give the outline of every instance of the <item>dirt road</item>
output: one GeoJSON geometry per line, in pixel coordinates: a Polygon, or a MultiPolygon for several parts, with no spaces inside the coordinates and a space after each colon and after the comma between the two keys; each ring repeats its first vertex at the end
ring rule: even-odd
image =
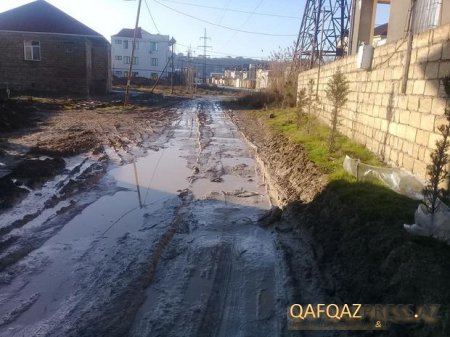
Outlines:
{"type": "MultiPolygon", "coordinates": [[[[132,163],[113,166],[90,190],[74,194],[44,211],[34,219],[7,231],[19,244],[12,242],[0,248],[0,258],[19,249],[24,257],[6,265],[0,274],[0,336],[218,336],[285,336],[285,317],[287,289],[283,261],[275,246],[274,233],[259,226],[259,220],[267,215],[272,205],[261,175],[246,143],[234,125],[216,102],[208,100],[194,100],[180,104],[177,111],[178,117],[169,129],[153,145],[153,149],[132,163]],[[47,238],[44,243],[35,238],[40,236],[47,238]]],[[[18,218],[24,208],[32,207],[44,193],[51,193],[56,180],[44,186],[42,191],[34,194],[35,200],[26,200],[12,210],[0,215],[0,230],[18,218]]],[[[83,166],[92,165],[87,159],[80,161],[74,157],[70,172],[77,176],[83,166]]]]}

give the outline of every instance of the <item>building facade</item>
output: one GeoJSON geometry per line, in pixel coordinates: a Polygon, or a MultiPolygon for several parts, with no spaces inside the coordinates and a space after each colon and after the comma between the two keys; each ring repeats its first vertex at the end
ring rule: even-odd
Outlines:
{"type": "Polygon", "coordinates": [[[108,93],[111,89],[110,50],[110,44],[104,37],[48,3],[41,0],[25,5],[0,14],[0,84],[14,92],[46,92],[58,94],[63,93],[86,95],[96,94],[100,95],[108,93]]]}
{"type": "MultiPolygon", "coordinates": [[[[169,52],[170,41],[168,35],[152,34],[147,32],[139,27],[136,32],[136,44],[133,62],[132,77],[142,77],[156,79],[161,75],[164,79],[171,70],[170,59],[170,50],[169,52]]],[[[128,73],[131,61],[132,47],[134,33],[134,29],[122,29],[119,33],[111,37],[112,52],[111,54],[112,74],[116,77],[128,77],[128,73]]]]}

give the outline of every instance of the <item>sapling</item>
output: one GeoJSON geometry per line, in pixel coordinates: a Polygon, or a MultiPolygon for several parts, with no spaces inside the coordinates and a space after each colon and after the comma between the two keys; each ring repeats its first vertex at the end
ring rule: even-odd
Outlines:
{"type": "Polygon", "coordinates": [[[331,78],[328,82],[326,92],[327,98],[331,101],[332,105],[331,128],[329,139],[329,151],[330,153],[334,152],[335,148],[336,139],[339,120],[339,114],[342,107],[346,104],[349,91],[349,85],[347,80],[344,74],[338,69],[331,78]]]}
{"type": "Polygon", "coordinates": [[[309,105],[309,98],[308,96],[305,88],[303,88],[298,92],[297,99],[297,109],[296,113],[297,121],[297,128],[299,131],[301,123],[301,120],[305,113],[305,107],[306,109],[309,105]]]}
{"type": "Polygon", "coordinates": [[[313,116],[312,111],[313,110],[317,109],[316,108],[318,98],[314,90],[314,86],[315,84],[313,79],[308,80],[308,117],[307,122],[306,131],[309,135],[311,132],[313,116]]]}
{"type": "Polygon", "coordinates": [[[429,214],[433,215],[436,211],[438,206],[438,199],[444,197],[445,190],[439,187],[448,177],[449,173],[446,168],[448,164],[449,160],[448,150],[450,147],[450,109],[446,107],[445,115],[447,123],[439,126],[438,129],[442,137],[441,139],[436,141],[436,149],[430,154],[431,162],[427,167],[428,182],[423,191],[424,196],[424,200],[423,202],[429,214]]]}

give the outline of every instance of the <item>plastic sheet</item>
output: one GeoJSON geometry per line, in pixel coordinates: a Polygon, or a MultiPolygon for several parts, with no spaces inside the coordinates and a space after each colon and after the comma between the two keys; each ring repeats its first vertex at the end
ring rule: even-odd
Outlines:
{"type": "Polygon", "coordinates": [[[443,203],[439,199],[437,210],[433,215],[428,212],[426,207],[422,204],[419,205],[415,213],[415,224],[411,225],[404,224],[404,227],[408,232],[419,235],[432,237],[439,240],[444,241],[450,244],[450,209],[443,203]]]}
{"type": "Polygon", "coordinates": [[[424,183],[420,181],[417,177],[401,169],[397,168],[378,167],[362,163],[359,160],[346,156],[343,163],[344,169],[350,174],[356,177],[358,181],[376,181],[378,180],[383,182],[390,188],[398,193],[405,195],[413,199],[419,200],[423,199],[422,191],[424,187],[424,183]]]}

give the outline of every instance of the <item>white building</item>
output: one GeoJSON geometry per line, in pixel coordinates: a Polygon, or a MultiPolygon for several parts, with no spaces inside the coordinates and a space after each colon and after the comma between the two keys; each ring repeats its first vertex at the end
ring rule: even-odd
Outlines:
{"type": "MultiPolygon", "coordinates": [[[[168,73],[172,68],[167,63],[170,57],[169,46],[169,35],[150,34],[139,27],[136,32],[136,45],[133,66],[133,77],[143,77],[156,79],[164,71],[162,77],[167,77],[168,73]]],[[[112,74],[117,77],[128,77],[128,73],[131,59],[132,48],[134,29],[122,29],[119,33],[111,37],[112,74]]]]}

